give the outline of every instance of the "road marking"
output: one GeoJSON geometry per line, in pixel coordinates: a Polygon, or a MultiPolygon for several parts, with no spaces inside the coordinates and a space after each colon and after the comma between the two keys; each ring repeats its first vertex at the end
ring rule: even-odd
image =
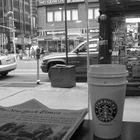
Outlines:
{"type": "MultiPolygon", "coordinates": [[[[26,75],[31,74],[37,74],[37,72],[11,72],[11,74],[24,74],[22,75],[26,74],[24,75],[28,74],[26,75]]],[[[45,75],[49,75],[46,73],[40,73],[38,74],[45,75]]]]}
{"type": "MultiPolygon", "coordinates": [[[[37,70],[31,69],[18,69],[13,71],[12,71],[9,73],[16,74],[37,74],[37,70]]],[[[43,75],[47,75],[48,74],[41,71],[39,71],[39,74],[43,75]]]]}

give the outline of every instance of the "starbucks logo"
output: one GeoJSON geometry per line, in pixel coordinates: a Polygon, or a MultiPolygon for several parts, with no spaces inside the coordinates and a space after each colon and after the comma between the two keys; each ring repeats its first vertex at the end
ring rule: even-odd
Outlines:
{"type": "Polygon", "coordinates": [[[103,122],[111,122],[115,117],[117,113],[117,105],[113,100],[107,99],[103,98],[105,99],[102,99],[98,100],[95,104],[95,113],[98,119],[103,122]]]}

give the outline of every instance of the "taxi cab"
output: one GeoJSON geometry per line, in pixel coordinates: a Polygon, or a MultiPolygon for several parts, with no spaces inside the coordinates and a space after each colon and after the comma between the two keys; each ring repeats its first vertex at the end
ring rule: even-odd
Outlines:
{"type": "Polygon", "coordinates": [[[1,76],[5,76],[11,71],[15,70],[17,67],[17,61],[15,56],[13,55],[7,54],[7,55],[3,53],[0,53],[0,74],[1,76]]]}

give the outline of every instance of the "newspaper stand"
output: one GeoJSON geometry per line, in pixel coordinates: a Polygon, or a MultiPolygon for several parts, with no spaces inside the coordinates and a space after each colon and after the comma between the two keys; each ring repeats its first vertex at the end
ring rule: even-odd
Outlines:
{"type": "Polygon", "coordinates": [[[50,79],[52,88],[53,87],[69,88],[76,86],[76,81],[75,70],[75,66],[71,65],[66,65],[58,64],[56,65],[51,67],[50,74],[50,79]]]}

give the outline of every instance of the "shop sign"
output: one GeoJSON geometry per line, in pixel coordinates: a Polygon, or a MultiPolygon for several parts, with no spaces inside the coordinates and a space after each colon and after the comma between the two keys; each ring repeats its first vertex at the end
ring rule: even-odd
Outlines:
{"type": "Polygon", "coordinates": [[[31,44],[31,39],[29,38],[22,38],[20,37],[15,39],[15,44],[22,44],[20,45],[25,44],[31,44]]]}
{"type": "MultiPolygon", "coordinates": [[[[39,3],[39,5],[49,5],[60,4],[64,3],[64,0],[40,0],[39,3]]],[[[80,2],[84,2],[84,0],[67,0],[67,3],[73,3],[80,2]]]]}
{"type": "Polygon", "coordinates": [[[41,37],[47,37],[45,36],[52,34],[50,35],[59,34],[64,34],[66,32],[62,31],[52,31],[42,30],[38,32],[38,36],[41,37]]]}

